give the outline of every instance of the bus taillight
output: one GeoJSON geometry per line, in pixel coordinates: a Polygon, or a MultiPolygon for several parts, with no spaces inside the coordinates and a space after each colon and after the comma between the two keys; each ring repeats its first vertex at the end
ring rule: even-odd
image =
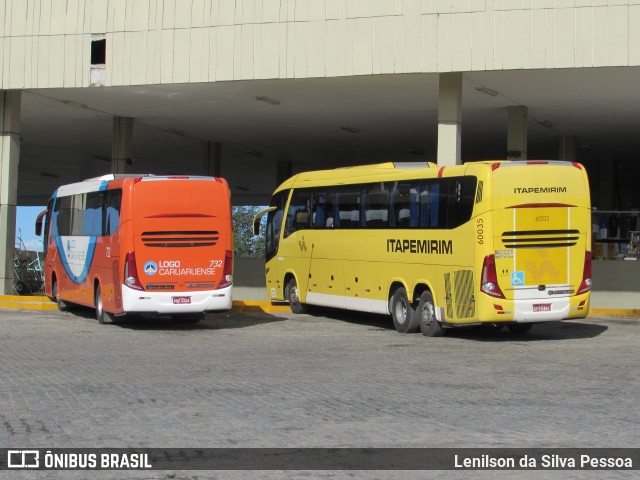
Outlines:
{"type": "Polygon", "coordinates": [[[495,263],[495,258],[492,254],[486,256],[483,261],[481,285],[481,290],[488,295],[499,298],[505,298],[503,293],[498,285],[495,263]]]}
{"type": "Polygon", "coordinates": [[[128,252],[126,255],[125,264],[125,268],[124,272],[125,284],[129,287],[138,290],[144,290],[138,278],[135,256],[135,252],[128,252]]]}
{"type": "Polygon", "coordinates": [[[586,250],[585,254],[585,258],[582,281],[579,289],[578,294],[586,293],[586,292],[590,291],[592,283],[592,278],[591,280],[592,272],[592,253],[586,250]]]}
{"type": "Polygon", "coordinates": [[[231,250],[225,250],[225,258],[224,262],[222,278],[219,285],[218,284],[218,289],[228,287],[232,285],[233,258],[231,250]]]}

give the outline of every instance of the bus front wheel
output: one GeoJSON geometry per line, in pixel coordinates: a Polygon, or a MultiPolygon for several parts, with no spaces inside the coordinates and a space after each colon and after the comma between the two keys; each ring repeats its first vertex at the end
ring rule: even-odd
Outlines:
{"type": "Polygon", "coordinates": [[[66,311],[70,310],[68,304],[64,301],[60,299],[59,294],[59,289],[58,284],[56,279],[54,278],[52,286],[52,294],[57,305],[59,311],[66,311]]]}
{"type": "Polygon", "coordinates": [[[444,335],[445,331],[440,323],[436,318],[432,293],[428,291],[424,291],[420,296],[417,309],[417,316],[423,335],[433,337],[439,337],[444,335]]]}
{"type": "Polygon", "coordinates": [[[396,330],[400,333],[414,333],[418,331],[419,327],[415,312],[409,301],[405,288],[399,286],[395,291],[391,298],[389,307],[396,330]]]}
{"type": "Polygon", "coordinates": [[[302,314],[308,312],[308,306],[300,302],[299,291],[296,280],[293,276],[286,285],[285,290],[285,296],[289,303],[292,312],[298,314],[302,314]]]}
{"type": "Polygon", "coordinates": [[[100,285],[96,285],[95,300],[96,318],[100,324],[104,324],[108,322],[110,323],[114,323],[114,315],[109,313],[104,310],[103,305],[101,292],[100,285]]]}

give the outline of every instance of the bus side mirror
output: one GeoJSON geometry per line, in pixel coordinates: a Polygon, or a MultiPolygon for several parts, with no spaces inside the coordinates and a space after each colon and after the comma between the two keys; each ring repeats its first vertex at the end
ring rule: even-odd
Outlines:
{"type": "Polygon", "coordinates": [[[35,232],[36,236],[41,236],[42,234],[43,219],[48,212],[48,210],[44,210],[37,216],[35,226],[35,232]]]}
{"type": "Polygon", "coordinates": [[[253,235],[257,236],[260,232],[260,223],[262,216],[272,211],[276,210],[276,206],[272,206],[259,211],[254,217],[253,222],[253,235]]]}

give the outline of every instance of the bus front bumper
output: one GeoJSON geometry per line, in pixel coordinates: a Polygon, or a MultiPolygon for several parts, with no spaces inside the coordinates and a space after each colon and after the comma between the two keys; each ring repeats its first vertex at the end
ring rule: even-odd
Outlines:
{"type": "Polygon", "coordinates": [[[197,291],[187,292],[157,292],[143,291],[132,289],[125,285],[121,285],[123,309],[125,313],[148,313],[169,314],[200,313],[208,311],[217,311],[230,310],[232,306],[232,286],[216,290],[197,291]]]}

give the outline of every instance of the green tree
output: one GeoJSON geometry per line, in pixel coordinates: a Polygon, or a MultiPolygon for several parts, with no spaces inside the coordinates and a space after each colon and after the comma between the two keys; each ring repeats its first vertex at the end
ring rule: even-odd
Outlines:
{"type": "Polygon", "coordinates": [[[255,215],[261,208],[253,206],[233,206],[232,213],[234,237],[234,255],[241,258],[256,257],[263,257],[265,254],[265,232],[264,219],[261,224],[259,236],[253,236],[253,219],[255,215]]]}

